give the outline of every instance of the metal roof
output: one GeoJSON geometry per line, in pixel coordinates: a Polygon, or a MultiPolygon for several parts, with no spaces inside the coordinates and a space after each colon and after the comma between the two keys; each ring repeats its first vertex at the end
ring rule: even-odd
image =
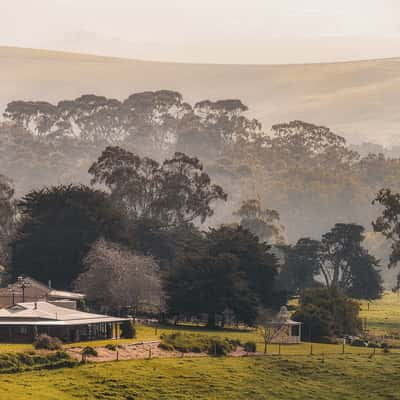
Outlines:
{"type": "Polygon", "coordinates": [[[268,326],[274,326],[291,325],[301,325],[304,323],[296,321],[295,321],[288,319],[286,320],[281,320],[269,321],[265,324],[268,326]]]}
{"type": "Polygon", "coordinates": [[[72,325],[78,325],[99,323],[106,322],[121,322],[129,320],[129,318],[118,318],[105,315],[88,313],[55,305],[44,301],[40,301],[38,302],[34,302],[18,303],[15,305],[5,309],[0,309],[0,325],[72,325]]]}

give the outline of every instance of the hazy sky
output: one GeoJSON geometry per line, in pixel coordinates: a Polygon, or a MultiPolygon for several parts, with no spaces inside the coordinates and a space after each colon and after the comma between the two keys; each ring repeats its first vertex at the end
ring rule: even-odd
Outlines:
{"type": "Polygon", "coordinates": [[[0,45],[47,48],[87,52],[100,54],[176,61],[233,62],[243,63],[329,61],[353,58],[387,57],[400,55],[400,0],[187,0],[0,0],[0,45]]]}

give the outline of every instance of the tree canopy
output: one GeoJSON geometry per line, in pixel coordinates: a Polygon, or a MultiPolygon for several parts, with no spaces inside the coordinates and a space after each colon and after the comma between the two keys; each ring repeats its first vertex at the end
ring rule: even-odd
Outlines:
{"type": "Polygon", "coordinates": [[[135,219],[154,219],[168,226],[186,224],[197,219],[202,223],[209,217],[213,215],[212,203],[218,200],[226,200],[227,196],[220,186],[211,184],[209,176],[203,171],[203,167],[197,158],[193,158],[181,153],[175,153],[174,157],[166,160],[161,164],[156,161],[146,157],[142,158],[137,155],[119,147],[107,147],[96,162],[90,167],[89,172],[93,177],[92,184],[104,184],[109,188],[113,200],[126,209],[129,214],[135,219]]]}
{"type": "Polygon", "coordinates": [[[329,340],[333,337],[342,337],[345,335],[357,335],[361,329],[361,321],[359,317],[359,304],[353,300],[343,295],[335,289],[322,288],[306,289],[300,298],[299,308],[293,316],[293,320],[303,322],[304,326],[302,333],[303,340],[329,340]]]}
{"type": "Polygon", "coordinates": [[[177,262],[176,267],[167,275],[166,282],[167,307],[171,313],[194,315],[208,314],[209,325],[214,327],[217,316],[223,317],[225,312],[232,312],[236,320],[251,324],[255,323],[259,306],[272,307],[281,305],[282,299],[274,292],[278,266],[277,260],[270,250],[269,246],[259,242],[257,237],[241,227],[231,227],[223,226],[218,229],[212,229],[207,232],[198,246],[189,248],[177,262]]]}
{"type": "Polygon", "coordinates": [[[103,311],[120,313],[124,308],[134,314],[147,312],[160,313],[162,295],[158,264],[153,257],[133,253],[129,248],[113,242],[107,241],[102,238],[94,242],[83,261],[85,269],[74,282],[74,288],[86,294],[87,301],[93,306],[103,311]]]}
{"type": "Polygon", "coordinates": [[[383,292],[382,279],[380,273],[380,262],[363,246],[364,238],[364,228],[360,225],[338,223],[329,231],[323,235],[321,241],[314,240],[307,238],[302,238],[293,246],[282,246],[285,255],[279,278],[280,284],[292,295],[300,294],[307,288],[324,285],[325,287],[356,298],[373,299],[379,298],[383,292]]]}
{"type": "Polygon", "coordinates": [[[284,252],[284,259],[279,278],[280,284],[292,295],[300,295],[306,288],[310,288],[317,285],[316,278],[320,271],[320,258],[321,244],[319,241],[308,238],[300,238],[294,246],[286,246],[283,248],[284,252]]]}
{"type": "Polygon", "coordinates": [[[240,225],[254,234],[259,237],[260,241],[265,241],[270,244],[281,244],[285,242],[284,228],[280,222],[280,217],[277,211],[269,209],[264,209],[261,207],[260,200],[256,199],[251,199],[243,202],[241,206],[234,214],[240,218],[240,225]]]}
{"type": "Polygon", "coordinates": [[[379,267],[379,261],[372,256],[368,252],[362,245],[364,238],[364,228],[356,224],[347,224],[337,223],[330,231],[323,235],[321,243],[320,270],[328,288],[334,288],[346,293],[368,298],[374,298],[379,297],[382,291],[380,276],[376,268],[379,267]],[[361,283],[363,283],[363,289],[359,288],[361,283]]]}
{"type": "Polygon", "coordinates": [[[378,192],[373,204],[379,204],[382,208],[382,213],[373,223],[374,230],[381,233],[392,242],[389,267],[392,267],[398,263],[400,259],[400,224],[399,220],[400,210],[400,193],[394,193],[389,189],[383,189],[378,192]]]}
{"type": "Polygon", "coordinates": [[[67,186],[60,186],[31,191],[18,202],[18,209],[21,216],[16,237],[12,244],[13,252],[11,272],[14,277],[21,275],[27,275],[44,282],[50,280],[57,286],[61,288],[68,288],[71,284],[84,269],[83,259],[92,244],[101,236],[120,243],[129,240],[124,215],[114,208],[107,194],[84,186],[71,185],[67,186]]]}

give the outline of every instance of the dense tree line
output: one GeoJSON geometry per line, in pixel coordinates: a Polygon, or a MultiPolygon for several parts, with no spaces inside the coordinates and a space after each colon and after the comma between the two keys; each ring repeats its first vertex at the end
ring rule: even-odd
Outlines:
{"type": "Polygon", "coordinates": [[[398,186],[400,161],[377,153],[362,157],[347,145],[345,140],[325,127],[299,121],[273,125],[271,134],[266,134],[258,122],[246,116],[247,107],[238,100],[202,101],[192,107],[176,92],[161,91],[136,94],[122,102],[97,96],[86,96],[54,105],[38,102],[12,102],[4,113],[9,122],[0,126],[0,146],[5,156],[0,159],[0,170],[15,179],[16,186],[34,188],[15,200],[15,191],[10,179],[0,176],[0,259],[11,276],[26,274],[43,281],[51,280],[61,288],[77,287],[89,293],[89,301],[100,307],[107,303],[114,310],[123,307],[137,310],[139,306],[177,318],[207,317],[210,326],[227,320],[254,325],[261,310],[274,309],[285,303],[288,296],[300,295],[299,319],[313,326],[319,336],[340,334],[358,329],[357,308],[347,297],[374,299],[382,294],[381,266],[379,260],[366,248],[364,225],[375,219],[374,228],[393,242],[390,265],[399,261],[398,216],[400,212],[398,186]],[[340,311],[351,317],[349,321],[339,321],[340,311]],[[384,208],[372,207],[371,202],[378,191],[375,202],[384,208]]]}
{"type": "Polygon", "coordinates": [[[250,199],[258,199],[261,209],[277,210],[281,216],[281,223],[287,227],[285,235],[291,242],[302,236],[319,237],[338,221],[353,222],[363,225],[377,217],[377,210],[369,204],[383,186],[399,192],[400,161],[388,153],[382,155],[380,147],[348,146],[345,139],[325,127],[299,121],[274,125],[270,131],[265,131],[259,122],[249,117],[247,108],[240,100],[201,101],[193,105],[186,103],[180,93],[164,90],[153,92],[137,93],[122,101],[87,94],[71,101],[62,101],[56,105],[40,102],[11,102],[4,113],[7,121],[0,129],[0,147],[5,157],[0,158],[0,171],[14,180],[19,195],[41,185],[76,182],[88,183],[87,170],[107,145],[117,145],[142,157],[146,156],[158,162],[170,158],[177,152],[200,158],[208,175],[230,195],[227,206],[217,208],[214,218],[209,219],[209,223],[216,224],[233,219],[232,212],[239,209],[242,203],[250,199]]]}
{"type": "Polygon", "coordinates": [[[212,215],[215,202],[227,200],[222,187],[213,184],[198,160],[179,153],[160,164],[154,160],[141,157],[118,147],[108,147],[89,169],[93,187],[81,185],[59,185],[31,191],[16,202],[18,220],[15,225],[16,232],[10,243],[12,250],[8,271],[13,278],[20,275],[28,275],[43,282],[50,280],[59,288],[78,288],[85,291],[92,306],[114,310],[121,308],[156,310],[177,317],[207,316],[210,327],[229,314],[231,321],[255,324],[259,307],[275,308],[285,302],[285,294],[277,288],[278,260],[267,244],[241,225],[223,226],[203,232],[193,224],[203,222],[212,215]],[[94,187],[99,184],[103,185],[103,190],[94,187]]]}
{"type": "MultiPolygon", "coordinates": [[[[61,185],[32,191],[17,201],[18,222],[14,224],[15,234],[9,243],[12,249],[8,272],[14,277],[24,273],[42,281],[52,280],[55,285],[64,288],[76,287],[85,290],[93,304],[102,307],[106,304],[114,310],[120,307],[137,309],[141,297],[146,309],[163,311],[178,318],[208,315],[208,324],[213,327],[218,320],[223,324],[227,317],[232,321],[255,324],[260,310],[277,308],[286,302],[287,295],[304,294],[307,288],[325,285],[329,292],[361,298],[378,298],[382,290],[377,260],[362,246],[364,227],[354,224],[337,224],[318,241],[303,237],[293,246],[285,244],[278,212],[268,209],[263,210],[257,200],[246,200],[235,214],[241,218],[237,224],[225,225],[202,232],[193,222],[201,223],[212,216],[214,204],[218,201],[225,201],[227,197],[222,188],[212,183],[199,161],[180,152],[162,163],[135,154],[117,147],[108,146],[89,169],[93,185],[103,185],[103,190],[81,185],[61,185]]],[[[13,192],[9,182],[3,178],[3,214],[13,219],[12,197],[13,192]]]]}

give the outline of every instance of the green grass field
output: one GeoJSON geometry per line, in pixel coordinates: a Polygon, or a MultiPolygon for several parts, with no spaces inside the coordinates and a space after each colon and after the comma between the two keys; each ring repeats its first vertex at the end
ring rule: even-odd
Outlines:
{"type": "MultiPolygon", "coordinates": [[[[262,399],[275,400],[315,399],[334,400],[361,400],[400,399],[400,382],[397,378],[400,365],[400,349],[391,349],[389,354],[384,354],[381,349],[366,348],[345,346],[344,351],[341,345],[312,344],[312,356],[310,342],[297,345],[285,345],[279,346],[270,344],[267,356],[247,357],[153,359],[82,365],[78,367],[53,370],[46,370],[0,375],[0,400],[67,400],[78,399],[89,400],[96,399],[100,400],[113,399],[118,400],[163,399],[167,400],[184,399],[239,399],[253,400],[262,399]]],[[[400,332],[400,297],[392,293],[385,293],[382,299],[370,303],[369,311],[367,302],[361,302],[361,317],[367,320],[368,328],[373,332],[387,333],[400,332]]],[[[137,324],[137,339],[117,340],[121,344],[159,339],[160,334],[180,331],[239,339],[243,342],[251,340],[256,341],[258,352],[263,350],[262,340],[256,331],[228,329],[216,331],[202,327],[180,326],[164,326],[156,328],[137,324]]],[[[0,344],[0,352],[24,351],[32,349],[31,345],[0,344]]],[[[90,342],[90,346],[104,346],[113,340],[90,342]]],[[[65,346],[84,346],[89,343],[79,343],[65,346]]]]}
{"type": "Polygon", "coordinates": [[[0,399],[5,400],[25,400],[29,399],[52,400],[93,399],[134,400],[219,399],[240,400],[277,399],[292,400],[299,399],[332,400],[330,399],[361,400],[400,399],[400,382],[397,377],[400,366],[400,357],[391,354],[372,357],[364,356],[335,356],[324,358],[320,356],[278,357],[171,359],[91,364],[70,369],[30,372],[11,375],[0,375],[0,399]]]}
{"type": "Polygon", "coordinates": [[[378,333],[385,334],[400,333],[400,297],[398,294],[391,292],[385,292],[381,299],[370,302],[368,311],[368,301],[361,301],[361,311],[360,315],[362,318],[367,320],[367,328],[378,333]]]}

